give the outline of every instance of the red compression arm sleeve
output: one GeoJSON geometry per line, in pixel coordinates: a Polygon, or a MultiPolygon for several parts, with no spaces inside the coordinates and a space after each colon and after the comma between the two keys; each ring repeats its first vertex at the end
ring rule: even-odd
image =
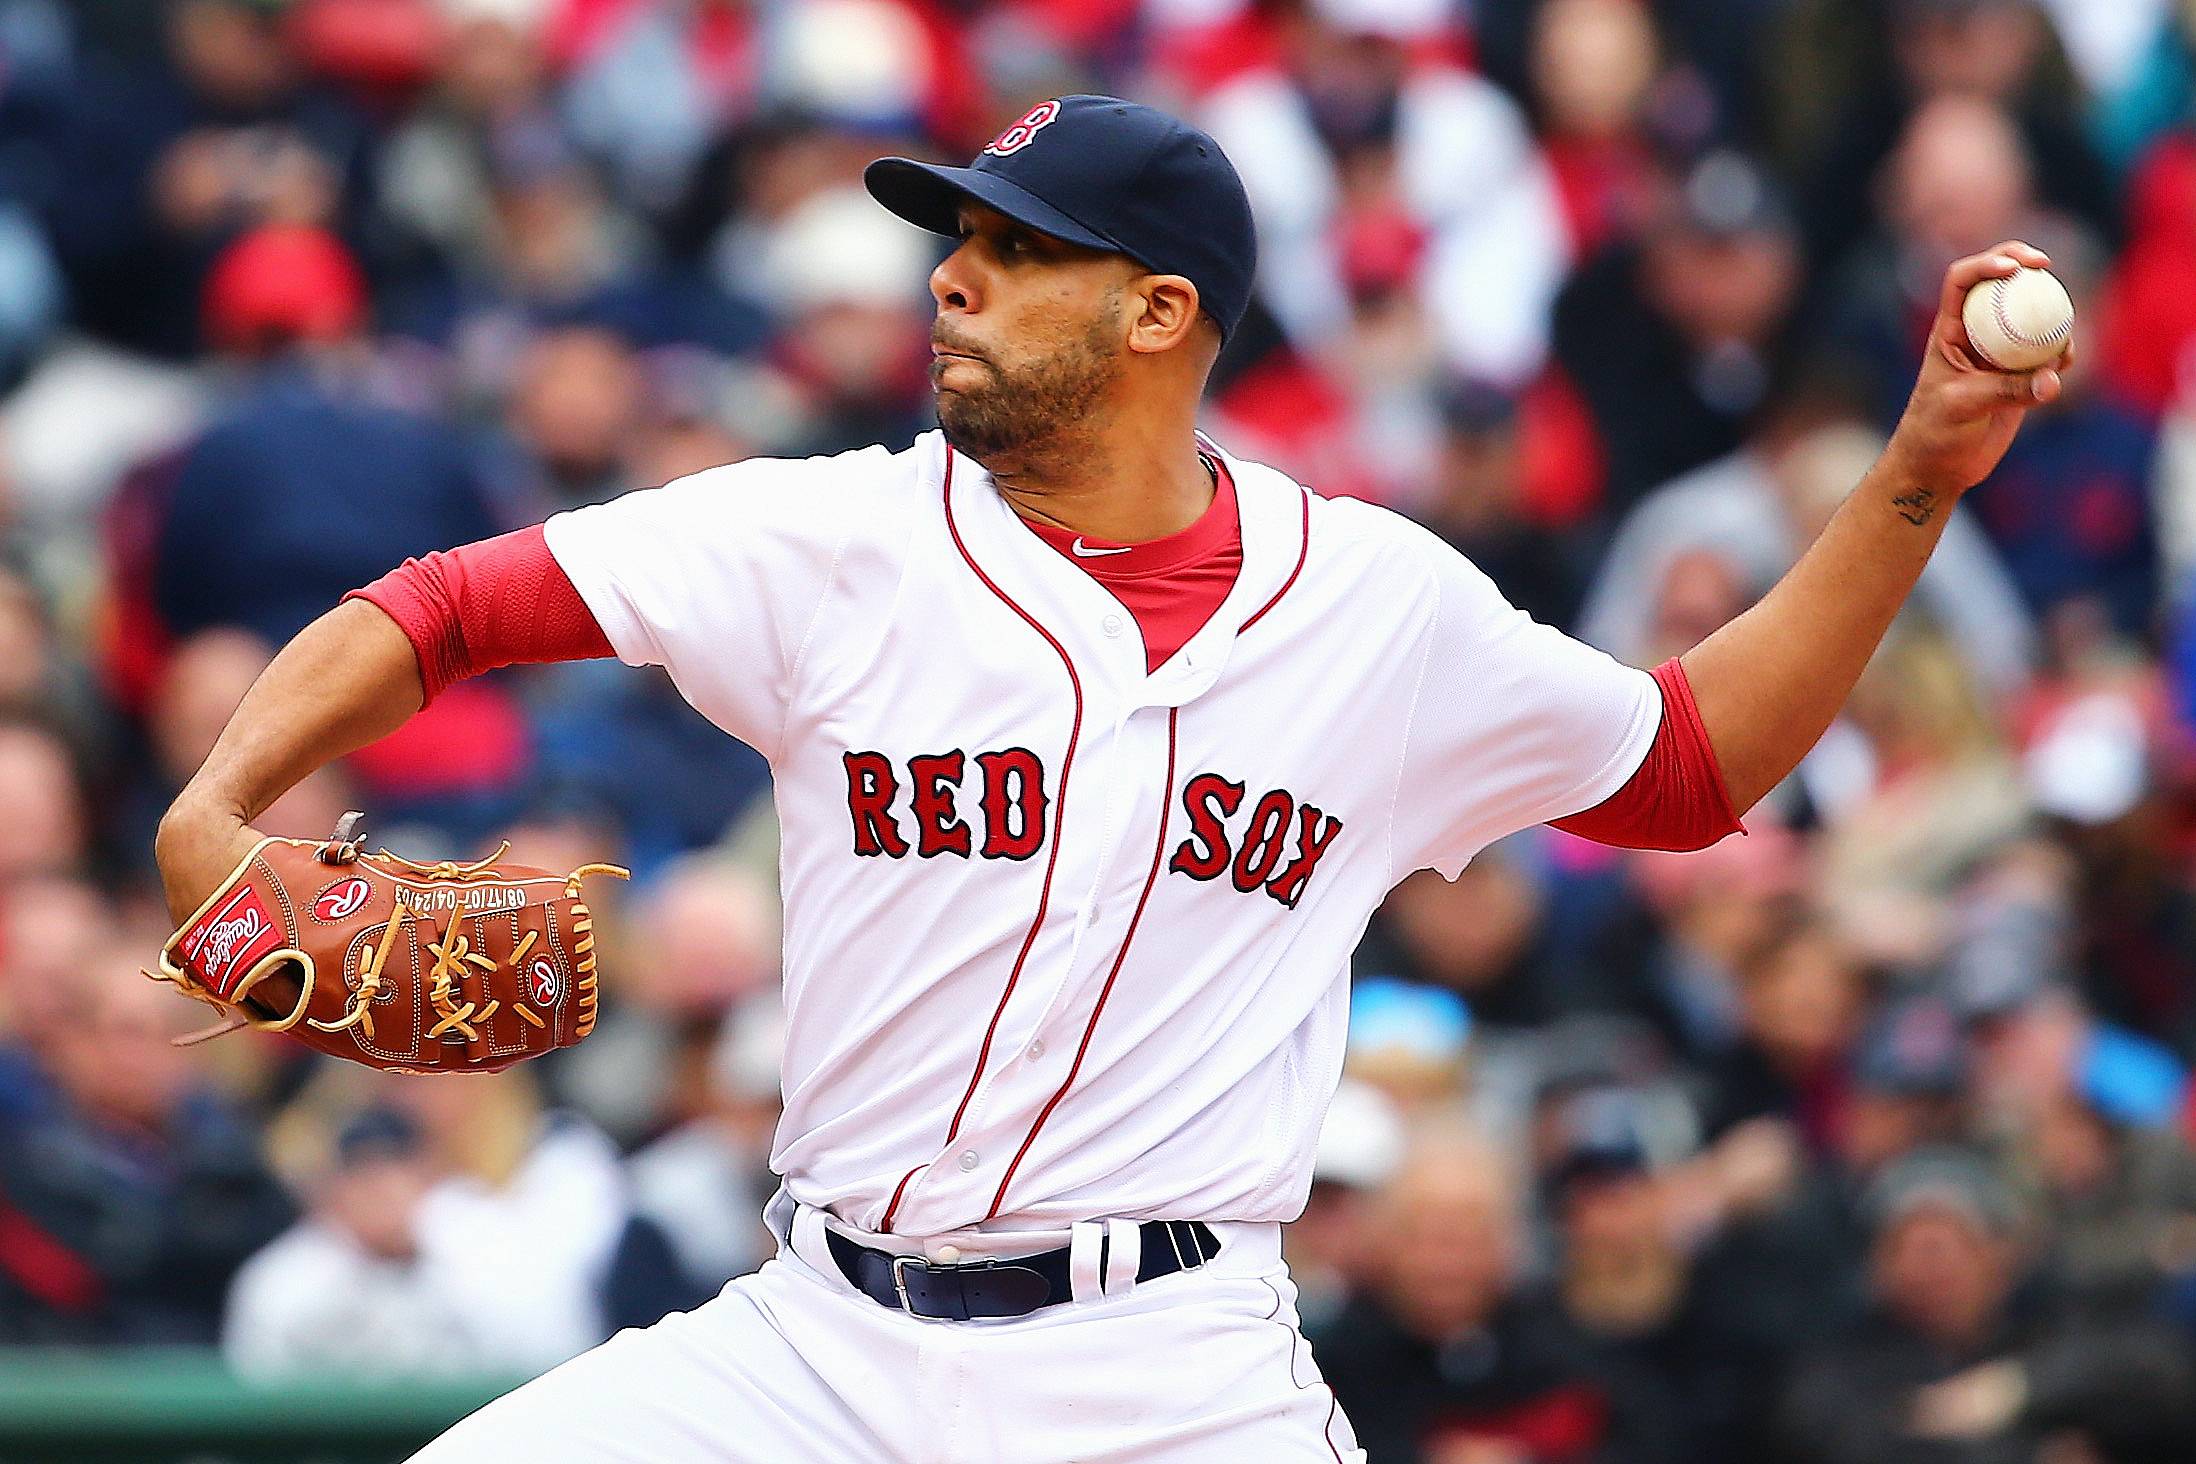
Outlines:
{"type": "Polygon", "coordinates": [[[1744,828],[1735,813],[1681,663],[1673,657],[1651,672],[1663,695],[1664,713],[1657,735],[1641,765],[1623,787],[1599,805],[1578,814],[1552,821],[1553,826],[1593,841],[1619,847],[1681,851],[1703,848],[1744,828]]]}
{"type": "Polygon", "coordinates": [[[385,611],[405,632],[415,650],[427,703],[453,682],[500,666],[605,657],[615,654],[601,628],[547,546],[542,526],[536,526],[411,560],[344,598],[364,598],[385,611]]]}

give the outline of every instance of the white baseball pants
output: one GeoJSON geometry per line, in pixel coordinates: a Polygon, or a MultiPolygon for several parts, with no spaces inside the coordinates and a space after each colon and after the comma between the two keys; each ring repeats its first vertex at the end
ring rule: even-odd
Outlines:
{"type": "MultiPolygon", "coordinates": [[[[415,1457],[414,1464],[556,1464],[566,1461],[629,1461],[633,1464],[1161,1464],[1366,1464],[1300,1333],[1276,1224],[1213,1224],[1224,1246],[1204,1267],[1105,1293],[1105,1277],[1078,1278],[1077,1299],[1021,1318],[972,1322],[928,1321],[884,1308],[849,1285],[821,1247],[821,1216],[803,1206],[794,1216],[781,1195],[771,1215],[785,1240],[777,1256],[694,1311],[624,1332],[472,1414],[415,1457]]],[[[912,1244],[899,1237],[859,1237],[932,1255],[956,1240],[965,1256],[1008,1252],[998,1237],[965,1235],[912,1244]]],[[[1025,1252],[1068,1242],[1068,1231],[1015,1240],[1025,1252]]],[[[1077,1226],[1077,1244],[1096,1250],[1093,1227],[1077,1226]]]]}

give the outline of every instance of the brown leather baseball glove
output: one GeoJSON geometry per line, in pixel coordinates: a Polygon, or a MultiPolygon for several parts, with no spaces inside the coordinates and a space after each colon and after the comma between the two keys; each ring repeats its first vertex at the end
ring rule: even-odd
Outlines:
{"type": "Polygon", "coordinates": [[[313,1048],[369,1066],[398,1071],[488,1071],[578,1041],[592,1031],[597,1011],[595,937],[579,883],[590,874],[628,875],[615,865],[587,864],[562,877],[532,867],[498,864],[508,845],[475,862],[419,864],[386,851],[364,854],[359,814],[351,813],[327,842],[271,837],[264,840],[162,947],[157,970],[144,973],[222,1011],[228,1020],[180,1041],[199,1041],[246,1027],[289,1033],[313,1048]]]}

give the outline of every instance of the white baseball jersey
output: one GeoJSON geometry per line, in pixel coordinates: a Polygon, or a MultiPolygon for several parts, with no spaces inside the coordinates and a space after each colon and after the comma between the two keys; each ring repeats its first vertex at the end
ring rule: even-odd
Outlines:
{"type": "Polygon", "coordinates": [[[1488,841],[1593,806],[1618,789],[1644,758],[1662,714],[1653,679],[1524,616],[1456,552],[1405,519],[1358,501],[1320,499],[1275,471],[1225,455],[1239,495],[1243,567],[1216,616],[1151,675],[1136,622],[1099,583],[1028,530],[977,465],[931,433],[904,452],[741,462],[550,519],[546,540],[625,662],[663,665],[695,708],[770,759],[783,834],[785,1107],[772,1158],[791,1195],[864,1229],[916,1236],[987,1225],[1025,1229],[1098,1217],[1283,1220],[1302,1209],[1321,1117],[1340,1074],[1346,1032],[1348,959],[1372,911],[1399,878],[1428,865],[1452,875],[1488,841]]]}

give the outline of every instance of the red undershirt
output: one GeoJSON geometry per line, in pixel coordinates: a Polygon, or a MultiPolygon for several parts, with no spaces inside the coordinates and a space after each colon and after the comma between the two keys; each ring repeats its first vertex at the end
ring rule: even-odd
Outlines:
{"type": "Polygon", "coordinates": [[[1080,535],[1071,530],[1024,519],[1037,536],[1090,575],[1115,596],[1137,621],[1147,649],[1147,674],[1154,673],[1209,621],[1233,588],[1242,564],[1240,525],[1234,484],[1225,464],[1201,455],[1214,474],[1216,492],[1206,511],[1189,527],[1160,539],[1134,545],[1080,535]]]}

